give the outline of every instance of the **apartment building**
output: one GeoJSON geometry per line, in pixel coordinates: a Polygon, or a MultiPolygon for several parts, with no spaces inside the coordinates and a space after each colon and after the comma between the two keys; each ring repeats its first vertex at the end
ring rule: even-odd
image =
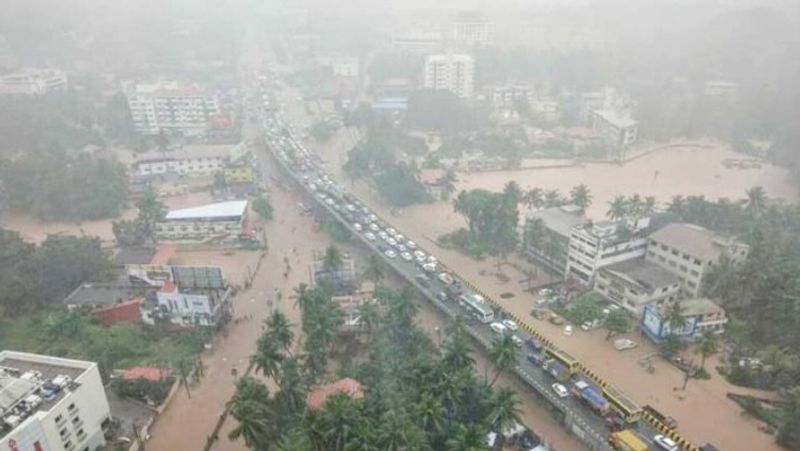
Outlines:
{"type": "Polygon", "coordinates": [[[110,420],[111,414],[98,367],[96,363],[14,351],[0,351],[0,444],[0,450],[49,450],[82,451],[94,450],[105,445],[103,426],[110,420]]]}
{"type": "Polygon", "coordinates": [[[646,253],[648,242],[640,231],[649,225],[649,220],[642,220],[636,230],[631,230],[630,224],[620,221],[603,221],[575,228],[571,231],[570,236],[565,278],[574,279],[587,286],[592,286],[599,269],[614,264],[641,257],[646,253]]]}
{"type": "Polygon", "coordinates": [[[638,135],[638,122],[623,114],[615,110],[595,110],[591,112],[591,120],[592,128],[598,132],[608,144],[614,147],[622,148],[627,147],[636,142],[638,135]]]}
{"type": "Polygon", "coordinates": [[[483,14],[476,12],[463,12],[458,14],[452,22],[452,36],[454,43],[462,48],[472,49],[475,48],[487,48],[492,42],[493,34],[492,23],[483,14]]]}
{"type": "Polygon", "coordinates": [[[135,128],[142,134],[154,135],[163,132],[179,132],[188,136],[196,136],[204,134],[213,118],[222,114],[218,93],[208,88],[195,84],[181,84],[175,81],[146,84],[129,84],[125,89],[131,114],[135,128]]]}
{"type": "Polygon", "coordinates": [[[442,52],[444,48],[444,37],[441,32],[435,31],[428,31],[417,30],[413,31],[406,31],[394,33],[391,38],[391,49],[397,52],[417,54],[433,54],[442,52]]]}
{"type": "Polygon", "coordinates": [[[232,156],[232,146],[222,145],[191,145],[172,150],[154,150],[135,154],[135,164],[136,174],[140,176],[151,176],[172,173],[180,175],[198,176],[211,175],[223,169],[232,156]]]}
{"type": "Polygon", "coordinates": [[[424,87],[429,89],[448,90],[452,92],[457,96],[463,98],[468,98],[472,97],[474,89],[474,78],[475,64],[472,56],[465,54],[439,54],[426,57],[424,69],[424,87]]]}
{"type": "Polygon", "coordinates": [[[523,251],[526,256],[546,266],[560,274],[565,272],[567,264],[570,236],[574,228],[584,226],[591,221],[583,213],[579,207],[571,205],[549,208],[534,211],[528,214],[522,232],[523,251]]]}
{"type": "Polygon", "coordinates": [[[525,99],[529,104],[535,101],[536,97],[536,91],[532,86],[524,85],[497,85],[488,88],[488,97],[495,107],[514,107],[517,99],[525,99]]]}
{"type": "Polygon", "coordinates": [[[725,310],[707,298],[694,298],[679,301],[683,323],[679,325],[670,324],[667,320],[667,304],[657,305],[652,304],[646,305],[640,323],[640,329],[654,342],[659,343],[672,334],[687,340],[694,340],[706,332],[719,333],[724,332],[724,325],[728,322],[725,310]]]}
{"type": "Polygon", "coordinates": [[[40,96],[51,92],[62,91],[68,89],[68,80],[65,72],[57,69],[46,69],[26,68],[1,76],[0,77],[0,95],[4,94],[9,95],[15,94],[33,96],[40,96]]]}
{"type": "Polygon", "coordinates": [[[677,276],[655,264],[647,262],[642,258],[638,258],[600,268],[594,286],[594,290],[608,299],[631,313],[639,319],[642,315],[647,304],[659,305],[677,300],[680,296],[680,282],[677,276]]]}
{"type": "Polygon", "coordinates": [[[713,265],[717,264],[723,257],[729,259],[735,264],[741,264],[746,260],[749,250],[749,246],[730,238],[724,237],[697,225],[681,223],[668,225],[649,236],[647,249],[646,260],[662,267],[676,275],[681,283],[682,292],[692,297],[696,297],[700,294],[702,289],[703,277],[713,265]]]}

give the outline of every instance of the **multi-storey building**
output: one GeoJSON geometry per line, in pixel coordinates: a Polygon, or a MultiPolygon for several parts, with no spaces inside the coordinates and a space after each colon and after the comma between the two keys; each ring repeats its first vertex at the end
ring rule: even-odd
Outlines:
{"type": "Polygon", "coordinates": [[[676,301],[680,295],[680,281],[675,275],[659,266],[639,258],[618,263],[601,268],[598,273],[594,286],[594,290],[621,307],[632,313],[638,318],[642,316],[645,306],[649,304],[660,305],[666,302],[676,301]]]}
{"type": "Polygon", "coordinates": [[[703,277],[712,266],[718,263],[722,258],[726,258],[736,265],[742,264],[746,260],[749,250],[747,245],[730,238],[724,237],[697,225],[681,223],[667,225],[649,236],[646,259],[677,275],[681,283],[683,292],[693,297],[697,297],[702,289],[703,277]]]}
{"type": "Polygon", "coordinates": [[[224,145],[193,145],[174,150],[155,150],[136,154],[136,160],[135,165],[137,174],[141,176],[149,176],[173,173],[181,175],[210,175],[222,170],[231,157],[232,147],[224,145]]]}
{"type": "Polygon", "coordinates": [[[626,147],[634,143],[638,137],[638,122],[625,115],[621,114],[614,110],[595,110],[591,112],[592,128],[602,135],[603,139],[610,145],[614,147],[626,147]]]}
{"type": "Polygon", "coordinates": [[[543,264],[560,274],[564,273],[566,269],[570,237],[574,228],[583,226],[591,221],[584,215],[580,208],[574,205],[562,206],[538,210],[528,214],[522,233],[523,250],[526,256],[543,264]]]}
{"type": "Polygon", "coordinates": [[[452,23],[452,36],[455,44],[464,48],[484,48],[489,46],[492,41],[492,23],[483,15],[476,12],[463,12],[458,14],[452,23]]]}
{"type": "Polygon", "coordinates": [[[472,96],[474,88],[474,76],[475,64],[472,56],[465,54],[441,54],[439,55],[432,55],[426,58],[424,72],[424,86],[427,88],[441,90],[449,90],[459,97],[464,98],[468,98],[472,96]]]}
{"type": "Polygon", "coordinates": [[[154,135],[162,132],[179,132],[185,135],[194,136],[204,134],[213,118],[222,114],[219,95],[214,91],[195,84],[183,85],[176,82],[160,82],[162,83],[128,85],[125,89],[131,114],[135,127],[140,133],[154,135]]]}
{"type": "Polygon", "coordinates": [[[35,95],[43,95],[51,92],[67,90],[68,85],[68,80],[66,75],[63,71],[55,69],[42,69],[26,68],[1,76],[0,77],[0,95],[4,94],[35,95]]]}
{"type": "Polygon", "coordinates": [[[97,363],[12,351],[0,351],[0,450],[44,450],[89,451],[102,447],[105,443],[103,427],[110,419],[110,411],[97,363]]]}
{"type": "MultiPolygon", "coordinates": [[[[574,279],[590,287],[594,283],[596,274],[600,268],[644,256],[647,249],[647,239],[638,231],[631,231],[631,227],[623,221],[602,221],[572,229],[570,236],[565,278],[574,279]]],[[[649,224],[649,220],[640,220],[639,230],[649,224]]]]}
{"type": "Polygon", "coordinates": [[[646,305],[640,321],[640,329],[651,339],[657,343],[662,341],[671,335],[690,340],[697,338],[706,332],[719,333],[723,332],[727,319],[725,310],[707,298],[697,298],[678,301],[683,319],[683,324],[671,324],[667,318],[668,304],[659,305],[651,304],[646,305]]]}
{"type": "Polygon", "coordinates": [[[392,35],[392,41],[391,46],[394,51],[405,53],[422,54],[427,54],[438,53],[442,51],[444,47],[444,39],[441,32],[435,31],[411,31],[409,32],[399,32],[392,35]]]}

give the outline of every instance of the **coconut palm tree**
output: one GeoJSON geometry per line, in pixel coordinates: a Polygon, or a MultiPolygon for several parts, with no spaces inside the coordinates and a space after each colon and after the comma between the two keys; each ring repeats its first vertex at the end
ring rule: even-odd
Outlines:
{"type": "Polygon", "coordinates": [[[280,441],[276,444],[276,451],[315,451],[310,440],[307,432],[300,426],[291,429],[281,437],[280,441]]]}
{"type": "Polygon", "coordinates": [[[756,186],[746,191],[745,210],[756,215],[762,213],[766,205],[767,199],[765,190],[760,186],[756,186]]]}
{"type": "Polygon", "coordinates": [[[331,245],[327,247],[323,257],[323,268],[333,276],[343,265],[343,255],[341,251],[336,245],[331,245]]]}
{"type": "Polygon", "coordinates": [[[155,231],[155,224],[165,218],[167,211],[165,205],[159,201],[155,192],[153,189],[148,189],[137,202],[136,206],[138,210],[138,219],[144,224],[145,232],[148,237],[153,238],[155,231]]]}
{"type": "Polygon", "coordinates": [[[457,429],[454,435],[445,442],[445,451],[485,451],[487,448],[485,440],[485,431],[477,424],[470,423],[468,424],[459,424],[457,429]]]}
{"type": "Polygon", "coordinates": [[[667,207],[667,211],[676,215],[680,216],[683,214],[686,207],[686,202],[683,196],[679,195],[675,195],[677,196],[673,196],[670,202],[667,207]]]}
{"type": "Polygon", "coordinates": [[[248,448],[259,449],[267,444],[272,435],[272,425],[274,416],[269,397],[269,391],[265,385],[250,377],[244,377],[238,381],[235,394],[227,404],[230,413],[238,422],[237,426],[229,433],[229,438],[234,441],[242,436],[248,448]]]}
{"type": "Polygon", "coordinates": [[[564,202],[563,198],[561,194],[558,190],[552,189],[553,190],[548,190],[543,193],[543,200],[546,207],[549,208],[555,207],[560,205],[564,202]]]}
{"type": "Polygon", "coordinates": [[[293,342],[294,334],[292,331],[292,325],[288,320],[285,314],[279,310],[275,310],[269,317],[264,320],[264,324],[266,329],[266,333],[274,340],[278,343],[281,348],[288,353],[291,354],[290,349],[293,342]]]}
{"type": "Polygon", "coordinates": [[[262,334],[257,343],[257,348],[255,354],[251,356],[251,360],[257,373],[261,371],[263,375],[275,379],[280,375],[281,365],[284,359],[284,355],[282,354],[278,343],[274,338],[267,334],[262,334]]]}
{"type": "Polygon", "coordinates": [[[503,191],[503,197],[506,202],[510,205],[517,205],[522,199],[522,191],[518,183],[514,181],[510,181],[505,184],[503,191]]]}
{"type": "Polygon", "coordinates": [[[373,331],[381,321],[381,315],[375,303],[371,302],[364,302],[358,306],[356,310],[360,320],[360,325],[364,327],[369,338],[371,338],[373,331]]]}
{"type": "Polygon", "coordinates": [[[669,326],[670,331],[670,335],[674,335],[675,331],[683,327],[685,320],[683,313],[683,309],[679,301],[675,301],[668,306],[664,318],[664,323],[669,326]]]}
{"type": "Polygon", "coordinates": [[[314,419],[320,423],[320,430],[326,446],[322,449],[338,450],[342,450],[349,440],[354,437],[358,429],[358,425],[362,420],[362,413],[356,402],[345,394],[338,394],[327,398],[324,407],[314,419]]]}
{"type": "Polygon", "coordinates": [[[283,408],[291,412],[298,412],[303,407],[307,392],[301,371],[301,363],[297,357],[288,357],[283,362],[279,381],[278,382],[279,390],[275,398],[280,401],[283,408]]]}
{"type": "Polygon", "coordinates": [[[456,189],[456,185],[455,185],[458,181],[457,175],[454,169],[452,168],[447,169],[440,180],[442,200],[449,200],[450,196],[454,193],[456,189]]]}
{"type": "Polygon", "coordinates": [[[570,192],[570,202],[575,205],[581,208],[582,211],[585,211],[591,203],[592,196],[588,187],[584,184],[579,184],[572,188],[570,192]]]}
{"type": "Polygon", "coordinates": [[[628,202],[624,196],[618,194],[609,204],[609,209],[606,214],[607,217],[612,220],[617,220],[625,218],[629,214],[628,202]]]}
{"type": "Polygon", "coordinates": [[[701,356],[701,363],[700,367],[704,370],[705,361],[707,357],[717,352],[718,348],[717,337],[710,331],[705,331],[701,336],[697,344],[697,351],[701,356]]]}
{"type": "Polygon", "coordinates": [[[637,218],[642,216],[644,209],[644,202],[639,194],[635,194],[629,198],[627,202],[628,212],[629,215],[637,218]]]}
{"type": "Polygon", "coordinates": [[[471,355],[472,350],[469,345],[468,336],[464,322],[463,317],[459,315],[447,325],[447,333],[448,337],[444,345],[444,355],[443,360],[447,368],[451,371],[466,368],[471,368],[475,361],[471,355]]]}
{"type": "Polygon", "coordinates": [[[424,451],[431,450],[423,430],[411,421],[406,414],[399,413],[391,409],[386,412],[381,419],[377,440],[380,450],[394,451],[417,450],[424,451]]]}
{"type": "Polygon", "coordinates": [[[492,380],[489,384],[489,388],[493,386],[502,372],[508,370],[518,363],[520,350],[519,346],[513,339],[511,335],[506,334],[500,339],[494,341],[488,355],[490,360],[495,368],[495,374],[492,380]]]}
{"type": "Polygon", "coordinates": [[[532,188],[525,193],[523,197],[523,202],[528,208],[532,208],[539,209],[544,203],[543,197],[543,193],[542,189],[538,188],[532,188]]]}
{"type": "Polygon", "coordinates": [[[443,418],[445,417],[446,411],[439,398],[428,392],[424,392],[417,401],[414,406],[415,411],[414,413],[418,422],[424,429],[430,433],[437,433],[443,431],[443,418]]]}
{"type": "Polygon", "coordinates": [[[520,403],[514,390],[506,387],[500,387],[494,394],[490,402],[491,407],[490,422],[494,430],[501,431],[512,428],[515,424],[520,423],[521,414],[520,403]]]}
{"type": "Polygon", "coordinates": [[[653,214],[656,208],[657,204],[656,198],[653,196],[646,196],[644,200],[643,211],[644,215],[649,215],[653,214]]]}

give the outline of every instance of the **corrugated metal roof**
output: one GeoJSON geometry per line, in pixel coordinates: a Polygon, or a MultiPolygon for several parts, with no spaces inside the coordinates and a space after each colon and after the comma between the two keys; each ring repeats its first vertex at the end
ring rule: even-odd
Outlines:
{"type": "Polygon", "coordinates": [[[165,220],[217,218],[243,216],[246,210],[248,201],[244,200],[238,200],[204,205],[195,207],[170,211],[166,216],[165,220]]]}

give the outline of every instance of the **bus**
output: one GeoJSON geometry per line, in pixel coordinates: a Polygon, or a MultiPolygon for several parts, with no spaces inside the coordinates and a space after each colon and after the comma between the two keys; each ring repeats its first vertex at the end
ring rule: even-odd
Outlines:
{"type": "Polygon", "coordinates": [[[469,293],[462,295],[459,299],[460,303],[466,308],[483,323],[491,323],[494,319],[494,312],[490,305],[486,301],[483,297],[477,294],[469,293]]]}
{"type": "Polygon", "coordinates": [[[570,374],[575,374],[579,369],[579,364],[578,360],[562,350],[552,347],[546,347],[545,350],[546,354],[558,361],[567,368],[570,374]]]}
{"type": "Polygon", "coordinates": [[[609,385],[603,388],[603,393],[615,410],[619,412],[628,423],[635,423],[641,418],[642,409],[625,395],[615,388],[609,385]]]}

